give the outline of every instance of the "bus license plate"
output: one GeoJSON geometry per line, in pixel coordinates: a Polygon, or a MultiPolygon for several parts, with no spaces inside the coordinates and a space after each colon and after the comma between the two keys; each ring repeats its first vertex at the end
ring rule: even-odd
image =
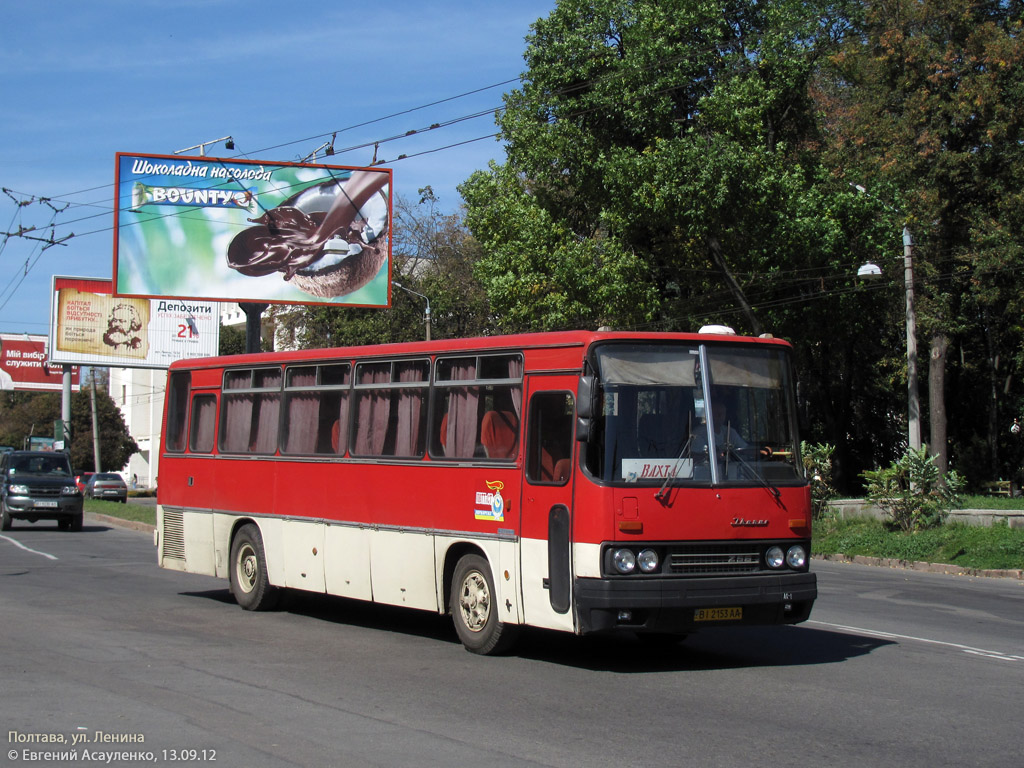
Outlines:
{"type": "Polygon", "coordinates": [[[58,501],[37,501],[34,506],[38,508],[58,508],[58,501]]]}
{"type": "Polygon", "coordinates": [[[723,621],[738,620],[742,619],[742,607],[724,607],[722,608],[711,608],[695,609],[694,621],[723,621]]]}

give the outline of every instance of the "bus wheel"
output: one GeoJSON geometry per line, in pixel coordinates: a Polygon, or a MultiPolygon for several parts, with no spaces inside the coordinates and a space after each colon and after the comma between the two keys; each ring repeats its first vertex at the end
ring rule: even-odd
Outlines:
{"type": "Polygon", "coordinates": [[[500,653],[512,646],[519,626],[504,623],[499,620],[495,589],[489,566],[485,559],[477,555],[466,555],[460,559],[455,569],[450,598],[450,606],[456,631],[465,648],[472,652],[487,655],[500,653]]]}
{"type": "Polygon", "coordinates": [[[274,608],[279,598],[279,589],[270,585],[267,574],[266,560],[261,536],[257,526],[248,524],[238,530],[232,543],[230,565],[230,578],[231,590],[237,602],[242,608],[252,611],[270,610],[274,608]]]}

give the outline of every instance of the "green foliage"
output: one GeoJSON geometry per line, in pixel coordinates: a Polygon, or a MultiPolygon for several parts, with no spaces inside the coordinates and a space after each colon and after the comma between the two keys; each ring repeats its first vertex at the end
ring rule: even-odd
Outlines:
{"type": "MultiPolygon", "coordinates": [[[[0,422],[3,426],[0,432],[0,443],[20,448],[31,434],[53,436],[53,423],[61,419],[61,397],[59,393],[4,393],[4,401],[0,402],[0,422]]],[[[120,412],[104,387],[98,387],[96,394],[97,418],[100,434],[101,471],[119,471],[126,465],[131,455],[140,449],[129,433],[120,412]]],[[[70,456],[73,469],[89,471],[94,470],[91,388],[85,384],[80,391],[71,396],[71,436],[70,456]]]]}
{"type": "Polygon", "coordinates": [[[916,532],[894,531],[883,521],[867,518],[836,519],[830,518],[814,522],[812,552],[817,555],[828,554],[858,555],[909,561],[955,564],[966,568],[987,569],[1024,569],[1024,529],[1010,528],[1002,523],[990,527],[953,524],[916,532]]]}
{"type": "Polygon", "coordinates": [[[594,237],[580,238],[568,225],[543,208],[509,169],[492,166],[490,175],[478,171],[460,189],[467,203],[466,221],[487,254],[479,263],[475,273],[487,290],[498,329],[506,332],[553,330],[627,322],[638,323],[650,319],[658,301],[641,258],[609,233],[595,233],[594,237]]]}
{"type": "MultiPolygon", "coordinates": [[[[101,460],[100,471],[118,472],[127,464],[130,457],[140,449],[128,431],[120,411],[104,388],[97,387],[96,397],[97,422],[99,430],[100,456],[101,460]]],[[[73,437],[70,454],[73,469],[91,471],[95,468],[91,393],[84,385],[81,391],[73,395],[71,412],[73,437]]]]}
{"type": "Polygon", "coordinates": [[[942,524],[948,511],[958,505],[958,494],[965,483],[955,471],[943,474],[936,465],[934,456],[929,456],[926,446],[918,450],[909,450],[889,467],[864,472],[867,483],[865,496],[888,513],[894,525],[904,531],[917,531],[936,527],[942,524]]]}
{"type": "Polygon", "coordinates": [[[156,505],[147,504],[123,503],[106,500],[85,498],[84,503],[84,511],[88,513],[105,515],[131,521],[152,525],[156,525],[156,505]]]}
{"type": "Polygon", "coordinates": [[[821,213],[822,196],[807,196],[817,165],[805,149],[815,123],[807,86],[815,69],[816,48],[831,44],[832,23],[822,23],[822,10],[834,4],[797,2],[721,4],[646,0],[561,0],[549,17],[536,22],[525,57],[529,68],[521,89],[508,94],[499,120],[509,162],[476,174],[460,188],[467,204],[467,223],[485,249],[479,272],[501,320],[513,328],[547,328],[607,324],[619,327],[689,328],[711,319],[726,320],[737,309],[745,314],[738,325],[755,332],[761,323],[745,306],[746,282],[772,283],[771,274],[790,259],[811,260],[819,243],[838,241],[820,236],[832,223],[821,213]]]}
{"type": "MultiPolygon", "coordinates": [[[[947,419],[955,463],[978,480],[1010,475],[1019,468],[1008,463],[1009,435],[1002,427],[1019,414],[1022,403],[1019,385],[997,395],[996,382],[1019,378],[1022,351],[1021,293],[1013,276],[1023,265],[1021,174],[1024,170],[1024,46],[1021,4],[990,0],[945,0],[941,2],[887,0],[859,4],[860,13],[851,19],[854,30],[821,73],[817,88],[826,160],[843,178],[866,186],[878,200],[879,211],[900,226],[907,223],[914,237],[919,336],[932,345],[935,371],[950,370],[946,385],[931,377],[932,426],[943,426],[946,402],[971,402],[978,407],[950,410],[947,419]],[[947,341],[951,344],[948,359],[933,353],[947,341]]],[[[946,453],[945,433],[935,450],[946,453]]]]}
{"type": "Polygon", "coordinates": [[[492,332],[495,327],[484,288],[473,274],[481,249],[458,216],[440,212],[432,189],[422,188],[418,204],[398,197],[395,206],[393,257],[393,280],[408,290],[393,287],[390,308],[373,308],[313,306],[304,308],[284,307],[272,309],[277,326],[278,342],[301,348],[315,348],[424,340],[426,331],[425,314],[427,296],[431,310],[431,335],[432,339],[474,336],[492,332]]]}
{"type": "Polygon", "coordinates": [[[801,442],[801,453],[806,477],[810,478],[812,502],[812,514],[814,519],[820,519],[830,514],[829,501],[839,495],[832,484],[832,470],[833,466],[832,457],[836,446],[825,443],[819,444],[810,444],[806,442],[801,442]]]}
{"type": "Polygon", "coordinates": [[[226,355],[244,354],[246,346],[246,331],[244,326],[240,327],[236,326],[222,326],[220,329],[218,354],[223,356],[226,355]]]}

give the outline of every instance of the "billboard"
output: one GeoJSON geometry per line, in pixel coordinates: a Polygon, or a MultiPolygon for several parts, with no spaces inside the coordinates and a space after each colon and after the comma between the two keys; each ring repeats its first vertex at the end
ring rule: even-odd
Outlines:
{"type": "Polygon", "coordinates": [[[165,368],[175,360],[217,355],[219,343],[219,308],[216,303],[184,299],[151,299],[113,296],[113,282],[107,279],[53,276],[49,346],[51,363],[71,363],[111,367],[144,368],[165,368]]]}
{"type": "Polygon", "coordinates": [[[321,303],[360,306],[389,306],[390,294],[391,250],[391,170],[306,164],[274,164],[244,160],[118,153],[116,157],[114,269],[114,295],[142,297],[188,297],[222,301],[297,304],[321,303]]]}
{"type": "MultiPolygon", "coordinates": [[[[0,389],[23,391],[61,391],[63,368],[48,360],[46,348],[47,337],[39,335],[17,334],[0,334],[0,389]]],[[[79,390],[79,372],[77,367],[72,367],[72,390],[79,390]]]]}

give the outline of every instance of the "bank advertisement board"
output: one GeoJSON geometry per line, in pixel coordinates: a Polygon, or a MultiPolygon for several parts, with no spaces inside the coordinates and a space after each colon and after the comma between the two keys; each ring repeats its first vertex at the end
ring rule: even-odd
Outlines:
{"type": "Polygon", "coordinates": [[[109,367],[146,368],[166,368],[175,360],[217,355],[219,343],[219,305],[213,302],[170,298],[152,299],[114,296],[111,279],[55,276],[53,280],[49,345],[51,363],[70,363],[109,367]]]}
{"type": "MultiPolygon", "coordinates": [[[[18,334],[6,334],[0,334],[0,390],[33,391],[61,391],[63,382],[63,366],[50,363],[47,352],[47,337],[40,335],[18,334]]],[[[72,367],[72,389],[76,392],[79,388],[79,372],[77,367],[72,367]]]]}
{"type": "Polygon", "coordinates": [[[220,301],[369,306],[390,305],[392,176],[390,170],[307,164],[274,164],[247,160],[118,153],[116,157],[114,271],[115,296],[182,298],[187,297],[220,301]]]}

